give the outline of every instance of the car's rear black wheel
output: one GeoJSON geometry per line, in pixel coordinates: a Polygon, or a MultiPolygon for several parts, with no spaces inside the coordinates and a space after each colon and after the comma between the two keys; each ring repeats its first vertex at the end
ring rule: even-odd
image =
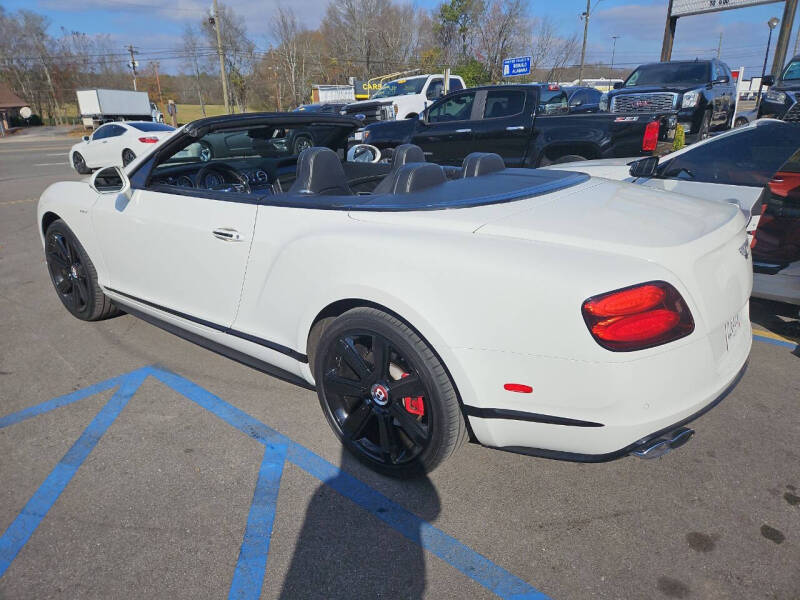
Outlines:
{"type": "Polygon", "coordinates": [[[132,162],[136,157],[135,153],[132,150],[125,148],[122,153],[122,160],[123,166],[126,166],[132,162]]]}
{"type": "Polygon", "coordinates": [[[76,171],[80,174],[91,174],[92,170],[87,166],[84,158],[79,152],[74,152],[72,158],[73,165],[76,171]]]}
{"type": "Polygon", "coordinates": [[[330,425],[347,449],[361,461],[379,472],[396,477],[410,477],[431,471],[453,453],[466,438],[466,429],[454,387],[438,357],[417,333],[397,318],[373,308],[356,308],[341,315],[324,330],[314,353],[314,373],[319,400],[330,425]]]}
{"type": "Polygon", "coordinates": [[[580,155],[564,155],[553,160],[551,164],[562,164],[566,163],[584,161],[588,159],[580,155]]]}
{"type": "Polygon", "coordinates": [[[313,146],[313,142],[309,137],[305,136],[298,136],[294,142],[293,147],[293,155],[299,155],[303,151],[313,146]]]}
{"type": "Polygon", "coordinates": [[[45,255],[50,277],[59,298],[70,313],[82,320],[92,321],[114,316],[120,312],[98,286],[95,267],[74,234],[64,222],[59,219],[50,224],[45,234],[45,255]]]}

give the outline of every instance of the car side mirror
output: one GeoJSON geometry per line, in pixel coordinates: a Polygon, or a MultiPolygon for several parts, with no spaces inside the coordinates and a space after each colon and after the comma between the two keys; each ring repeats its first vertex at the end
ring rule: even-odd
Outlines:
{"type": "Polygon", "coordinates": [[[577,100],[573,102],[571,106],[574,107],[578,107],[584,104],[582,100],[577,100]]]}
{"type": "Polygon", "coordinates": [[[620,89],[623,87],[624,83],[625,82],[614,82],[613,87],[613,89],[620,89]]]}
{"type": "Polygon", "coordinates": [[[428,124],[428,115],[427,111],[424,111],[418,114],[418,120],[422,123],[426,125],[428,124]]]}
{"type": "Polygon", "coordinates": [[[82,139],[84,142],[88,142],[90,141],[90,137],[88,135],[84,135],[82,138],[82,139]]]}
{"type": "Polygon", "coordinates": [[[636,178],[649,177],[655,175],[659,162],[659,157],[655,156],[650,156],[630,163],[629,175],[636,178]]]}
{"type": "Polygon", "coordinates": [[[104,168],[96,172],[92,177],[90,183],[91,187],[97,192],[103,194],[119,194],[126,193],[130,188],[130,181],[124,171],[118,166],[104,168]]]}
{"type": "Polygon", "coordinates": [[[762,79],[762,84],[765,86],[769,87],[774,85],[775,84],[775,80],[774,76],[770,75],[765,75],[762,79]]]}

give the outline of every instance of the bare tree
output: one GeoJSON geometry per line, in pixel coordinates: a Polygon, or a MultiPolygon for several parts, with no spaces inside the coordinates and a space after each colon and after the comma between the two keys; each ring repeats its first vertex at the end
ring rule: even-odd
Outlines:
{"type": "Polygon", "coordinates": [[[196,29],[191,25],[187,24],[184,30],[181,49],[185,58],[185,66],[187,66],[194,77],[195,89],[201,107],[202,115],[206,115],[205,105],[200,82],[200,65],[201,59],[200,42],[196,29]]]}
{"type": "Polygon", "coordinates": [[[484,5],[484,9],[477,22],[477,49],[483,59],[489,79],[493,81],[500,78],[502,71],[502,61],[506,58],[514,55],[526,45],[526,33],[528,29],[527,8],[527,0],[491,0],[484,5]]]}

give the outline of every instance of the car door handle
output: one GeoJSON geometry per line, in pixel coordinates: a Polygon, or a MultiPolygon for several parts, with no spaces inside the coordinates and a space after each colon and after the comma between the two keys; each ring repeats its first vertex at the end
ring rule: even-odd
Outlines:
{"type": "Polygon", "coordinates": [[[508,126],[507,128],[506,126],[506,131],[516,131],[523,130],[526,128],[523,126],[508,126]]]}
{"type": "Polygon", "coordinates": [[[469,133],[472,131],[471,128],[464,128],[462,129],[458,129],[457,128],[456,133],[469,133]]]}
{"type": "Polygon", "coordinates": [[[237,230],[229,228],[217,228],[212,231],[213,236],[221,240],[231,242],[243,241],[243,238],[237,230]]]}

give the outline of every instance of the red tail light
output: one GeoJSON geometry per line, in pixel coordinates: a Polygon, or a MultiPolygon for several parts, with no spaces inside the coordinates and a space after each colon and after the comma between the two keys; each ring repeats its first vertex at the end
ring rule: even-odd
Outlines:
{"type": "Polygon", "coordinates": [[[688,307],[678,291],[669,283],[662,281],[653,281],[610,292],[587,299],[582,306],[583,317],[594,339],[603,347],[612,351],[634,351],[661,345],[689,335],[694,330],[694,322],[688,307]]]}
{"type": "Polygon", "coordinates": [[[646,125],[642,143],[642,151],[649,152],[653,151],[656,149],[658,141],[660,125],[658,121],[652,121],[646,125]]]}
{"type": "Polygon", "coordinates": [[[137,139],[143,143],[156,143],[160,140],[159,139],[155,137],[141,137],[137,139]]]}
{"type": "Polygon", "coordinates": [[[794,197],[800,197],[800,173],[788,172],[780,172],[775,174],[768,184],[770,191],[774,194],[783,198],[794,197]]]}

